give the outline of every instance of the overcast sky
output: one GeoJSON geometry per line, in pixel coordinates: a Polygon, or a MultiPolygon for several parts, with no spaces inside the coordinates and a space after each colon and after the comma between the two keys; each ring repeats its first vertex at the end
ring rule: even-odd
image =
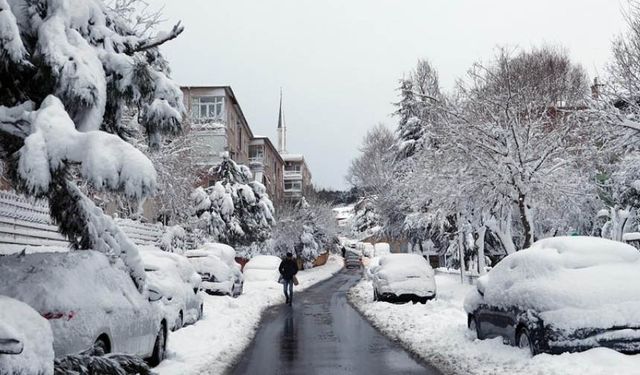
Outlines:
{"type": "Polygon", "coordinates": [[[600,74],[609,57],[612,38],[624,29],[620,0],[391,0],[151,0],[153,5],[165,4],[165,16],[171,23],[181,19],[187,30],[179,37],[162,48],[172,67],[174,79],[182,85],[231,85],[255,135],[268,135],[275,143],[280,86],[284,92],[284,107],[288,131],[288,152],[305,154],[316,185],[322,187],[345,188],[344,176],[352,158],[357,155],[360,141],[369,128],[381,122],[395,129],[392,103],[397,100],[397,80],[406,72],[412,69],[419,58],[428,58],[438,69],[444,88],[451,89],[456,78],[462,76],[473,62],[493,56],[497,45],[526,48],[543,44],[560,44],[568,48],[575,61],[582,64],[591,77],[600,74]]]}

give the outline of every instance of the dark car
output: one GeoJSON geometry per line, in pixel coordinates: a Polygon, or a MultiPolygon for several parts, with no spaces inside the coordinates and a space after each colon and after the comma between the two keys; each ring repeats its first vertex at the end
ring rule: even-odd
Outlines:
{"type": "Polygon", "coordinates": [[[468,327],[476,332],[478,339],[501,337],[509,344],[528,349],[532,354],[547,353],[577,352],[603,346],[627,354],[640,353],[640,315],[636,312],[640,304],[640,288],[636,280],[640,270],[640,253],[629,245],[600,238],[580,237],[557,237],[542,240],[533,244],[531,248],[517,252],[506,257],[486,275],[478,279],[477,288],[468,295],[465,301],[465,309],[468,314],[468,327]]]}
{"type": "Polygon", "coordinates": [[[345,266],[347,269],[354,268],[360,268],[362,265],[362,259],[361,255],[355,252],[354,250],[349,249],[346,251],[345,260],[345,266]]]}

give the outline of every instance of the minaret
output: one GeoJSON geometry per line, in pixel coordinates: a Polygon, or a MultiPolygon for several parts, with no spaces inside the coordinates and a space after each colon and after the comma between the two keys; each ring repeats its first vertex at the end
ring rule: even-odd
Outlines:
{"type": "Polygon", "coordinates": [[[279,116],[278,117],[278,152],[281,154],[286,154],[286,125],[284,121],[284,117],[282,109],[282,88],[280,94],[279,116]]]}

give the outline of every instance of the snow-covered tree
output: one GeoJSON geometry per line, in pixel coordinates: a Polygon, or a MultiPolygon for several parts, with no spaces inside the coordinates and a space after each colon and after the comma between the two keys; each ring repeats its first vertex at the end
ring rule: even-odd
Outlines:
{"type": "Polygon", "coordinates": [[[317,257],[324,251],[331,251],[337,240],[338,229],[334,213],[328,204],[317,199],[308,200],[304,198],[300,202],[283,206],[278,211],[276,223],[274,227],[271,243],[271,253],[282,257],[287,252],[295,253],[298,258],[302,260],[305,268],[310,268],[317,257]]]}
{"type": "Polygon", "coordinates": [[[252,180],[252,176],[248,167],[237,164],[226,155],[222,161],[211,173],[217,182],[212,187],[196,189],[192,196],[194,208],[194,212],[198,219],[197,225],[202,226],[213,240],[240,247],[247,246],[257,243],[262,243],[270,237],[271,228],[274,223],[274,209],[265,188],[261,183],[252,180]]]}
{"type": "Polygon", "coordinates": [[[181,90],[169,79],[167,63],[159,53],[158,46],[178,36],[183,30],[178,24],[168,33],[144,36],[135,31],[127,21],[99,0],[0,0],[0,155],[7,165],[7,173],[16,189],[31,196],[48,199],[53,219],[75,248],[99,250],[123,260],[139,288],[144,288],[144,273],[135,246],[120,230],[78,187],[72,175],[88,182],[93,189],[119,192],[132,199],[139,200],[155,193],[157,176],[152,164],[143,154],[121,138],[128,135],[122,116],[127,107],[138,108],[140,123],[145,129],[151,147],[158,148],[163,134],[180,133],[183,108],[181,90]]]}

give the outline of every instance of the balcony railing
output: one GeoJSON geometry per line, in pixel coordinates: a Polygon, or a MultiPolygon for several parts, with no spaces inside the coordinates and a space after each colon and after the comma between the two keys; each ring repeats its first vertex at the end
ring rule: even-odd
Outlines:
{"type": "Polygon", "coordinates": [[[302,173],[299,171],[286,171],[285,169],[284,173],[284,177],[287,178],[302,178],[302,173]]]}
{"type": "Polygon", "coordinates": [[[263,164],[264,160],[264,157],[262,156],[258,156],[254,157],[249,157],[249,163],[252,164],[263,164]]]}

